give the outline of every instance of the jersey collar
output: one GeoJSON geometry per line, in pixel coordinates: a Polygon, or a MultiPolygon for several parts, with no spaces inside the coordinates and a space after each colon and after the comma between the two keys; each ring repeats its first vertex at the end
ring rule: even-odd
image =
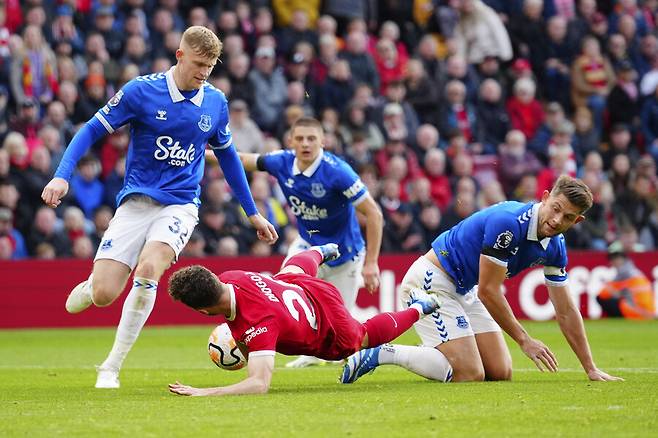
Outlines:
{"type": "Polygon", "coordinates": [[[321,164],[323,156],[323,150],[321,149],[319,154],[315,161],[306,169],[302,172],[298,166],[298,162],[297,158],[294,159],[292,172],[295,177],[301,173],[307,177],[311,177],[315,172],[321,164]]]}
{"type": "MultiPolygon", "coordinates": [[[[532,206],[530,221],[528,228],[527,236],[527,240],[538,241],[537,231],[538,225],[538,211],[542,204],[540,201],[532,206]]],[[[542,245],[544,250],[546,250],[550,241],[550,237],[547,237],[538,242],[542,245]]]]}
{"type": "Polygon", "coordinates": [[[230,315],[226,318],[230,321],[233,321],[235,319],[236,315],[236,305],[235,290],[232,284],[225,283],[226,287],[227,285],[229,290],[230,306],[230,315]]]}
{"type": "MultiPolygon", "coordinates": [[[[173,71],[175,67],[171,67],[165,74],[166,81],[169,93],[171,98],[174,103],[177,103],[186,99],[181,93],[176,84],[173,77],[173,71]]],[[[204,85],[202,85],[197,93],[189,100],[198,107],[201,107],[203,101],[204,95],[204,85]]]]}

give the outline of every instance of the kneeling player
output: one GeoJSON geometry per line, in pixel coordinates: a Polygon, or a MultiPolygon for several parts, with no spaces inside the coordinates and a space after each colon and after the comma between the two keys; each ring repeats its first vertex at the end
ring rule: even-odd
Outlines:
{"type": "Polygon", "coordinates": [[[235,341],[248,350],[248,377],[242,381],[226,387],[196,388],[178,383],[168,385],[170,391],[182,395],[216,395],[266,393],[270,385],[276,352],[288,355],[309,355],[328,360],[344,359],[362,348],[373,347],[392,340],[406,331],[422,316],[434,312],[439,306],[438,297],[414,290],[409,299],[410,308],[399,312],[379,314],[362,324],[350,316],[337,289],[329,283],[315,277],[319,264],[339,256],[336,244],[328,244],[310,249],[290,258],[279,273],[272,277],[259,273],[243,271],[227,271],[218,276],[198,265],[181,269],[172,275],[169,285],[169,293],[173,298],[206,315],[225,315],[235,341]]]}

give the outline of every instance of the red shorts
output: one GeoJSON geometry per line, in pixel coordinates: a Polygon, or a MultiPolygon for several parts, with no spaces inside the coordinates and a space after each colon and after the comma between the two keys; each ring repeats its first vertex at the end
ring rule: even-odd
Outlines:
{"type": "Polygon", "coordinates": [[[317,351],[313,352],[316,357],[328,360],[337,360],[346,358],[362,348],[362,342],[366,332],[365,326],[351,316],[345,306],[339,291],[331,284],[323,280],[303,274],[283,274],[275,276],[282,280],[302,287],[313,302],[316,312],[316,319],[318,326],[318,338],[317,351]]]}

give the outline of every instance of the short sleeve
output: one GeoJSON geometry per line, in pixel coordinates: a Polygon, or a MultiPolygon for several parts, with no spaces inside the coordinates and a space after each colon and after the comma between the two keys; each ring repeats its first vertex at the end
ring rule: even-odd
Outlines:
{"type": "Polygon", "coordinates": [[[565,241],[563,234],[558,236],[553,239],[557,239],[557,244],[552,248],[551,255],[544,268],[545,284],[549,286],[564,286],[567,284],[568,276],[566,271],[566,267],[568,264],[568,259],[565,241]]]}
{"type": "Polygon", "coordinates": [[[139,84],[137,80],[131,80],[121,89],[100,109],[96,112],[95,116],[102,124],[108,133],[112,133],[133,119],[138,115],[136,108],[140,107],[134,103],[139,100],[139,84]]]}
{"type": "Polygon", "coordinates": [[[240,336],[240,341],[246,345],[249,351],[249,355],[263,355],[276,351],[276,347],[279,331],[278,326],[273,318],[269,317],[250,327],[240,336]]]}
{"type": "Polygon", "coordinates": [[[512,256],[512,252],[519,244],[521,231],[515,216],[513,216],[505,212],[493,212],[487,219],[484,226],[484,235],[481,253],[497,264],[506,267],[510,257],[512,256]]]}
{"type": "Polygon", "coordinates": [[[337,181],[336,179],[337,187],[352,204],[356,205],[363,201],[368,192],[367,188],[353,169],[347,164],[343,162],[338,163],[337,181]]]}
{"type": "Polygon", "coordinates": [[[277,176],[285,165],[285,151],[274,151],[261,156],[264,170],[273,175],[277,176]]]}

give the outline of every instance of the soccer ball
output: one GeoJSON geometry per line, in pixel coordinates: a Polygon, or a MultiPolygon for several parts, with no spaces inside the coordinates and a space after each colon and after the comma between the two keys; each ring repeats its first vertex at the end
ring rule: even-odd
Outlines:
{"type": "Polygon", "coordinates": [[[227,370],[237,370],[242,368],[247,364],[244,356],[233,338],[230,330],[227,324],[223,323],[215,328],[210,335],[208,342],[208,352],[211,359],[218,367],[227,370]]]}

